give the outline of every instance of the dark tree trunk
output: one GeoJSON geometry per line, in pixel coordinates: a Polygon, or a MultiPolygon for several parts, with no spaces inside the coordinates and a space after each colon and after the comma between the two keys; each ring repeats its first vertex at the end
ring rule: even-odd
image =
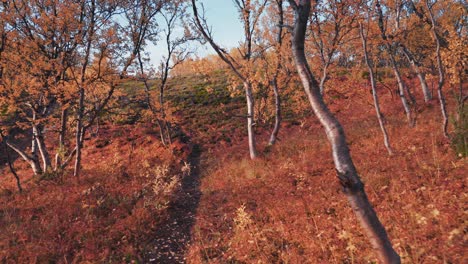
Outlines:
{"type": "MultiPolygon", "coordinates": [[[[81,157],[85,131],[86,131],[86,127],[83,124],[84,112],[85,108],[84,104],[85,96],[85,85],[87,69],[89,62],[92,48],[93,37],[96,29],[95,27],[96,19],[95,21],[96,4],[96,0],[91,0],[90,13],[91,16],[90,21],[90,25],[88,31],[88,36],[83,64],[81,70],[81,78],[79,86],[79,99],[77,113],[77,123],[75,137],[76,147],[76,153],[74,171],[74,176],[78,178],[80,173],[81,167],[81,157]]],[[[96,114],[93,118],[88,125],[90,126],[94,121],[94,119],[100,114],[96,112],[96,114]]]]}
{"type": "Polygon", "coordinates": [[[19,192],[22,192],[23,190],[22,188],[20,179],[13,165],[9,151],[7,143],[7,138],[3,135],[1,131],[0,132],[0,136],[1,136],[5,154],[6,156],[8,165],[11,173],[12,173],[15,178],[19,192]]]}
{"type": "Polygon", "coordinates": [[[74,176],[77,177],[79,176],[81,167],[81,152],[83,144],[82,136],[83,134],[83,122],[84,102],[85,92],[83,87],[80,87],[79,93],[79,97],[78,112],[76,129],[75,134],[75,141],[76,149],[74,171],[74,176]]]}
{"type": "Polygon", "coordinates": [[[61,127],[59,135],[59,148],[56,154],[55,159],[55,170],[59,170],[57,169],[61,167],[63,161],[62,159],[64,154],[65,148],[65,141],[67,125],[68,117],[68,108],[66,108],[62,110],[61,117],[61,127]]]}

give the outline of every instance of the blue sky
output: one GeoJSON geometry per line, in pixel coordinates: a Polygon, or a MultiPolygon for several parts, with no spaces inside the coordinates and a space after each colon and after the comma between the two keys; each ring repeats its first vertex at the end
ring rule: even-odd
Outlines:
{"type": "MultiPolygon", "coordinates": [[[[230,48],[235,47],[242,39],[242,28],[238,18],[238,15],[236,9],[232,0],[202,0],[198,2],[203,3],[205,8],[207,21],[212,27],[214,38],[217,43],[223,47],[230,48]]],[[[156,65],[160,59],[165,49],[164,45],[160,44],[156,46],[150,46],[148,50],[150,53],[152,63],[156,65]]],[[[201,47],[197,42],[197,56],[203,56],[214,53],[213,49],[208,45],[201,47]]]]}
{"type": "MultiPolygon", "coordinates": [[[[238,14],[236,9],[232,0],[202,0],[201,2],[204,4],[206,12],[206,16],[210,25],[212,26],[215,40],[221,45],[227,47],[232,47],[236,46],[242,37],[242,27],[239,21],[238,14]]],[[[210,46],[210,50],[212,49],[210,46]]]]}

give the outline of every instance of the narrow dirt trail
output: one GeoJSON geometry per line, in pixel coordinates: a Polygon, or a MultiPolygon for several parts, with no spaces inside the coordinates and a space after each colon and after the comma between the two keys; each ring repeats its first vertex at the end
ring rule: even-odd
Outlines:
{"type": "Polygon", "coordinates": [[[188,246],[192,239],[191,234],[191,230],[195,223],[195,218],[201,195],[200,188],[200,173],[199,169],[201,150],[199,145],[194,144],[191,153],[188,158],[191,168],[191,173],[182,180],[181,193],[177,199],[171,203],[168,209],[170,213],[166,221],[159,226],[154,238],[153,247],[150,251],[144,258],[144,263],[186,263],[185,254],[188,246]]]}

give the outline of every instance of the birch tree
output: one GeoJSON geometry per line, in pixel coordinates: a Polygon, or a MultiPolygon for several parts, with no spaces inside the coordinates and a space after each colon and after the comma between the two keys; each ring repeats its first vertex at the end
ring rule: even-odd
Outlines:
{"type": "MultiPolygon", "coordinates": [[[[81,151],[83,144],[84,139],[83,126],[83,122],[84,108],[86,72],[89,65],[90,58],[91,54],[92,42],[93,42],[96,29],[95,27],[96,23],[96,0],[91,0],[91,4],[88,11],[90,15],[89,28],[88,26],[87,30],[85,46],[85,51],[83,62],[80,70],[80,74],[79,81],[77,81],[78,91],[78,96],[77,119],[76,117],[77,122],[75,136],[76,152],[76,156],[74,170],[74,176],[78,177],[80,171],[81,165],[81,151]]],[[[84,9],[83,12],[87,12],[84,9]]]]}
{"type": "Polygon", "coordinates": [[[392,148],[391,148],[388,134],[385,125],[385,120],[380,108],[379,98],[377,93],[376,84],[375,78],[373,70],[373,64],[369,56],[367,40],[369,32],[368,29],[366,34],[364,27],[361,21],[359,24],[360,34],[362,42],[363,47],[364,59],[369,72],[369,75],[372,93],[376,114],[379,124],[381,130],[383,135],[384,143],[389,155],[393,154],[392,148]]]}
{"type": "MultiPolygon", "coordinates": [[[[419,40],[425,36],[426,32],[425,27],[421,23],[417,23],[408,21],[410,25],[409,28],[402,30],[400,38],[398,41],[399,46],[401,50],[407,59],[410,63],[413,70],[418,78],[422,92],[424,97],[424,101],[427,103],[432,100],[432,93],[428,86],[426,78],[426,72],[424,68],[423,61],[426,57],[428,48],[428,44],[425,42],[419,40]]],[[[407,19],[410,20],[411,16],[407,19]]]]}
{"type": "Polygon", "coordinates": [[[241,59],[236,59],[230,54],[215,42],[211,31],[203,14],[200,15],[196,4],[196,0],[192,0],[192,7],[194,18],[194,24],[199,32],[215,51],[222,61],[226,63],[242,84],[245,92],[247,107],[247,127],[250,159],[254,159],[258,156],[255,137],[255,119],[254,112],[255,106],[250,68],[254,59],[253,55],[254,49],[254,34],[261,15],[268,0],[255,1],[245,0],[235,0],[234,2],[240,15],[240,19],[243,25],[244,33],[244,40],[239,51],[241,55],[241,59]]]}
{"type": "Polygon", "coordinates": [[[315,78],[311,71],[305,55],[305,41],[307,24],[310,13],[312,1],[306,0],[289,0],[290,5],[295,14],[295,20],[293,29],[292,44],[292,54],[295,61],[297,69],[308,99],[315,114],[324,128],[328,139],[331,145],[333,158],[339,181],[349,202],[361,225],[367,234],[371,244],[377,252],[380,260],[384,263],[400,263],[400,258],[394,250],[385,230],[377,215],[369,201],[365,192],[364,187],[351,158],[344,131],[341,125],[331,112],[323,100],[318,82],[315,78]]]}
{"type": "MultiPolygon", "coordinates": [[[[100,29],[99,33],[100,38],[89,38],[89,45],[95,44],[93,50],[97,50],[94,56],[95,62],[95,67],[85,71],[88,63],[86,59],[86,51],[82,65],[82,74],[79,76],[86,76],[88,83],[88,90],[94,92],[87,98],[89,106],[87,111],[86,122],[79,130],[77,126],[76,141],[76,145],[77,153],[75,161],[75,175],[79,175],[79,165],[81,162],[77,151],[82,147],[87,130],[91,127],[102,112],[111,99],[118,84],[126,78],[131,67],[135,67],[140,73],[144,81],[145,89],[149,90],[143,63],[142,54],[148,43],[154,41],[159,30],[156,20],[156,16],[170,2],[166,0],[142,0],[136,2],[132,1],[117,3],[110,9],[103,9],[104,13],[99,12],[99,24],[115,24],[105,30],[100,29]],[[123,55],[121,59],[121,70],[117,70],[118,67],[110,67],[109,62],[117,63],[114,53],[121,52],[123,55]],[[119,12],[123,13],[124,21],[114,18],[119,12]],[[114,28],[120,29],[120,35],[112,36],[117,33],[114,28]],[[131,30],[126,30],[127,26],[131,30]]],[[[84,105],[79,104],[81,109],[84,105]]]]}
{"type": "MultiPolygon", "coordinates": [[[[182,2],[174,2],[167,5],[162,15],[165,24],[162,31],[162,35],[166,49],[164,54],[160,62],[157,75],[160,81],[159,88],[159,110],[160,118],[158,122],[160,129],[160,134],[163,144],[172,144],[171,128],[171,124],[167,117],[167,110],[165,106],[165,97],[164,97],[167,86],[169,75],[172,70],[187,59],[190,55],[192,53],[188,46],[189,42],[198,39],[185,29],[183,34],[178,36],[175,31],[175,30],[178,25],[182,29],[182,20],[186,13],[184,3],[182,2]]],[[[149,98],[149,91],[147,88],[147,98],[149,98]]],[[[140,63],[141,65],[141,59],[139,56],[140,63]]]]}
{"type": "Polygon", "coordinates": [[[319,58],[320,64],[320,69],[321,73],[319,82],[321,94],[323,94],[326,81],[329,79],[329,72],[338,51],[340,47],[348,42],[352,32],[355,30],[357,14],[352,7],[354,1],[349,1],[334,0],[330,1],[316,1],[312,8],[309,29],[310,37],[305,41],[311,43],[319,58]]]}
{"type": "Polygon", "coordinates": [[[426,57],[427,54],[428,44],[420,39],[425,38],[426,30],[423,24],[414,20],[415,15],[411,11],[410,2],[402,0],[395,0],[393,1],[389,1],[386,7],[388,13],[390,13],[393,17],[394,29],[394,33],[392,34],[393,40],[398,49],[395,51],[401,51],[409,62],[411,67],[418,77],[422,92],[426,103],[432,99],[432,94],[427,84],[426,77],[426,73],[424,69],[423,61],[426,57]]]}
{"type": "Polygon", "coordinates": [[[164,133],[164,127],[160,118],[158,118],[158,111],[151,100],[150,93],[151,88],[148,82],[149,75],[145,66],[143,57],[144,49],[149,43],[156,43],[160,29],[157,23],[157,16],[161,11],[167,1],[150,1],[144,0],[135,4],[129,3],[129,7],[125,9],[124,14],[126,24],[120,27],[125,32],[124,37],[128,46],[130,47],[130,54],[125,63],[124,69],[122,73],[126,75],[127,70],[135,61],[139,78],[143,81],[145,92],[145,100],[153,118],[155,119],[160,129],[161,139],[162,143],[166,146],[166,141],[164,133]]]}
{"type": "Polygon", "coordinates": [[[283,66],[283,58],[282,54],[283,42],[284,35],[283,34],[284,22],[285,18],[284,17],[283,0],[275,0],[274,3],[276,4],[277,14],[277,25],[276,23],[277,31],[276,42],[274,46],[274,51],[277,56],[276,60],[276,64],[274,67],[274,72],[271,78],[270,82],[273,89],[275,101],[275,121],[273,130],[272,130],[268,144],[271,146],[275,144],[277,140],[278,135],[281,125],[282,118],[281,109],[281,95],[280,97],[278,78],[281,70],[283,66]]]}
{"type": "MultiPolygon", "coordinates": [[[[389,56],[391,65],[396,79],[398,84],[398,94],[402,103],[407,120],[409,125],[412,126],[414,125],[414,117],[410,107],[410,104],[407,99],[405,93],[410,97],[411,97],[409,90],[402,78],[400,70],[397,64],[395,55],[396,53],[396,49],[395,42],[387,36],[385,24],[384,20],[384,16],[380,1],[376,0],[375,5],[375,12],[377,13],[378,21],[378,25],[381,33],[381,37],[383,41],[389,56]]],[[[414,102],[414,99],[411,100],[414,102]]]]}
{"type": "Polygon", "coordinates": [[[11,31],[5,48],[7,52],[1,54],[2,63],[1,104],[6,107],[8,113],[17,115],[15,126],[20,127],[32,133],[31,150],[30,155],[24,149],[16,145],[11,141],[7,142],[8,146],[30,164],[34,174],[39,175],[53,170],[57,171],[63,169],[75,157],[75,175],[78,175],[81,161],[81,150],[87,129],[92,125],[111,98],[115,88],[114,75],[101,67],[94,68],[90,66],[93,60],[101,62],[108,58],[115,34],[112,33],[114,24],[110,20],[117,9],[116,3],[92,0],[88,1],[69,1],[61,2],[53,1],[41,3],[32,1],[11,1],[3,3],[4,12],[2,14],[3,21],[8,24],[11,31]],[[75,146],[68,150],[66,146],[70,114],[76,115],[75,146]],[[58,131],[55,167],[52,166],[51,156],[54,140],[46,140],[46,136],[58,131]],[[55,113],[60,110],[61,116],[58,122],[55,113]]]}
{"type": "Polygon", "coordinates": [[[9,25],[10,31],[6,47],[6,51],[2,56],[2,81],[0,85],[2,92],[2,100],[9,112],[17,114],[16,125],[23,128],[32,133],[31,154],[27,154],[25,150],[9,141],[8,146],[16,152],[31,165],[34,174],[39,175],[52,169],[50,151],[45,142],[45,132],[49,123],[52,119],[52,113],[60,103],[59,98],[67,96],[63,85],[66,81],[64,77],[67,70],[72,66],[70,58],[77,45],[77,38],[71,37],[79,32],[80,25],[74,22],[74,16],[80,9],[78,4],[74,3],[69,6],[52,3],[43,3],[11,1],[3,3],[2,21],[9,25]]]}
{"type": "Polygon", "coordinates": [[[425,0],[425,3],[428,13],[430,19],[432,36],[436,46],[435,55],[437,64],[438,76],[439,78],[437,88],[437,92],[440,105],[440,108],[442,116],[442,129],[444,136],[448,138],[448,117],[446,107],[446,103],[445,96],[442,90],[445,82],[445,72],[444,67],[442,63],[441,50],[441,42],[440,37],[437,32],[437,24],[433,12],[433,7],[437,2],[437,0],[432,3],[428,0],[425,0]]]}
{"type": "Polygon", "coordinates": [[[287,34],[286,25],[286,16],[284,8],[285,1],[281,0],[272,0],[266,8],[266,15],[263,17],[260,30],[262,32],[258,40],[258,45],[262,48],[258,58],[255,63],[255,86],[259,88],[261,96],[257,112],[259,117],[263,114],[268,117],[273,116],[274,120],[273,128],[269,136],[268,146],[272,146],[277,142],[282,120],[282,103],[280,91],[285,90],[293,77],[292,70],[292,62],[289,55],[290,51],[290,43],[284,40],[287,34]],[[269,101],[271,92],[273,92],[273,106],[271,111],[269,105],[271,104],[269,101]]]}

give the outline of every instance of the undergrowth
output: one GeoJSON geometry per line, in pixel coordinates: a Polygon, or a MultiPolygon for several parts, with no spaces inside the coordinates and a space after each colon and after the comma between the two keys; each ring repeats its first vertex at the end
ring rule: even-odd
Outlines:
{"type": "MultiPolygon", "coordinates": [[[[188,263],[378,263],[377,258],[346,200],[337,180],[328,142],[322,129],[314,117],[309,115],[293,125],[285,123],[280,133],[281,142],[264,152],[262,158],[254,161],[249,160],[245,140],[232,145],[207,151],[202,158],[202,167],[209,168],[202,172],[202,196],[193,233],[194,239],[188,253],[188,263]]],[[[385,114],[391,143],[396,155],[387,156],[373,108],[371,96],[365,89],[349,89],[336,84],[337,90],[328,92],[339,97],[325,96],[334,112],[343,124],[355,163],[364,182],[367,193],[387,231],[395,248],[402,258],[403,263],[463,263],[468,261],[464,253],[466,238],[467,219],[464,207],[466,196],[463,191],[466,185],[466,160],[458,157],[451,149],[451,143],[442,136],[438,107],[419,105],[418,123],[415,128],[410,128],[401,116],[402,111],[394,96],[381,89],[382,108],[385,114]],[[350,102],[348,98],[359,98],[350,102]]],[[[268,133],[262,132],[257,138],[259,142],[267,142],[268,133]]]]}
{"type": "MultiPolygon", "coordinates": [[[[84,148],[83,173],[79,179],[72,178],[72,172],[48,173],[38,179],[31,177],[27,163],[18,161],[14,163],[26,189],[22,194],[16,192],[14,183],[5,166],[2,173],[0,192],[0,263],[115,263],[145,262],[145,253],[154,250],[153,239],[161,223],[169,219],[171,202],[180,196],[182,181],[193,169],[186,163],[189,150],[182,137],[192,137],[201,143],[200,174],[202,195],[196,211],[195,221],[185,257],[188,263],[377,263],[376,257],[345,198],[337,180],[328,142],[322,128],[298,89],[284,95],[284,121],[279,136],[279,142],[273,147],[265,148],[271,123],[268,115],[255,127],[262,157],[253,161],[248,158],[245,123],[245,103],[241,96],[231,95],[226,86],[226,77],[221,70],[211,76],[186,76],[171,80],[167,92],[167,97],[174,115],[174,126],[184,128],[170,149],[161,146],[155,128],[136,121],[145,105],[141,103],[141,93],[134,91],[140,83],[132,81],[120,88],[129,95],[120,99],[120,108],[101,117],[106,122],[84,148]]],[[[369,90],[359,73],[343,71],[338,81],[328,83],[325,100],[344,126],[354,161],[365,184],[368,195],[404,263],[467,263],[465,254],[467,220],[464,208],[466,203],[466,117],[449,127],[454,136],[452,143],[442,136],[439,113],[434,101],[429,105],[419,102],[416,108],[418,115],[416,127],[411,128],[404,122],[403,113],[397,97],[382,84],[378,88],[391,144],[396,155],[388,156],[383,145],[369,90]]]]}
{"type": "MultiPolygon", "coordinates": [[[[113,131],[103,131],[102,138],[113,142],[105,146],[86,148],[83,172],[79,179],[73,179],[69,170],[59,174],[50,172],[33,181],[27,181],[23,194],[15,194],[11,192],[2,192],[0,198],[1,203],[0,214],[0,263],[79,263],[88,261],[106,263],[117,263],[141,261],[143,255],[151,245],[151,238],[157,230],[158,224],[166,218],[169,204],[177,195],[180,190],[181,180],[190,173],[190,169],[182,165],[169,149],[162,148],[154,137],[137,134],[137,141],[133,150],[129,149],[122,137],[109,136],[113,131]]],[[[22,173],[22,178],[27,177],[22,173]]]]}

